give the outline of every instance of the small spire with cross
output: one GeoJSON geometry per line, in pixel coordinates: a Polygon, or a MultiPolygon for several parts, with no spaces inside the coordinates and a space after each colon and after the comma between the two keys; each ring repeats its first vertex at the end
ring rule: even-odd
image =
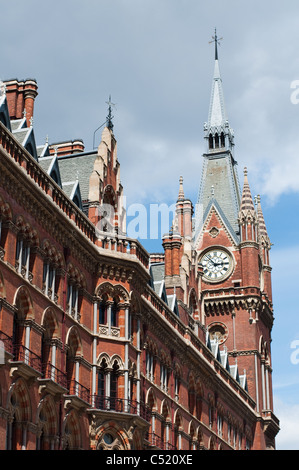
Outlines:
{"type": "Polygon", "coordinates": [[[212,36],[212,41],[209,41],[210,45],[211,43],[215,43],[215,60],[218,60],[218,45],[220,45],[220,42],[223,38],[222,37],[218,39],[217,34],[216,27],[215,29],[215,36],[212,36]]]}
{"type": "Polygon", "coordinates": [[[111,100],[111,95],[109,95],[109,101],[105,103],[108,104],[108,114],[106,120],[108,129],[112,130],[113,132],[113,124],[112,120],[114,116],[112,116],[112,106],[115,107],[115,105],[111,100]]]}

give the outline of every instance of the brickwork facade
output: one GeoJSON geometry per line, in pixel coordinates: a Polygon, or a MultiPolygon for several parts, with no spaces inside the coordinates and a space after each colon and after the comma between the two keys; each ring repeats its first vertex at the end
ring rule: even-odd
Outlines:
{"type": "MultiPolygon", "coordinates": [[[[38,148],[27,147],[19,136],[33,125],[23,116],[33,112],[33,104],[20,97],[20,90],[26,89],[26,82],[11,81],[0,98],[0,442],[0,449],[84,449],[88,450],[107,449],[127,450],[138,449],[198,450],[205,449],[258,449],[275,448],[275,436],[280,426],[273,412],[270,345],[273,320],[271,297],[271,269],[268,262],[269,243],[259,202],[258,209],[244,207],[244,197],[241,201],[239,216],[240,239],[237,243],[216,203],[210,207],[194,245],[192,222],[193,208],[191,201],[185,198],[182,179],[179,189],[174,225],[162,241],[164,253],[150,255],[139,242],[126,236],[115,135],[109,121],[103,132],[97,152],[85,154],[83,145],[75,148],[68,142],[38,148]],[[74,184],[73,192],[66,192],[64,182],[52,169],[63,172],[63,164],[76,162],[79,157],[86,164],[91,161],[90,172],[83,175],[88,185],[85,193],[80,179],[82,206],[74,196],[79,187],[74,184]],[[211,250],[227,253],[231,263],[229,275],[217,282],[208,279],[204,257],[211,250]],[[113,207],[113,217],[108,220],[101,210],[102,204],[113,207]]],[[[30,83],[35,98],[38,88],[30,83]]]]}

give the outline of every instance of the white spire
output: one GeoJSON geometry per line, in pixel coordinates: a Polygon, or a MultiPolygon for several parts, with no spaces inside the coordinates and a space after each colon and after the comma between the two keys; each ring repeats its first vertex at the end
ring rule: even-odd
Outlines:
{"type": "Polygon", "coordinates": [[[207,140],[209,153],[221,150],[224,151],[229,150],[232,152],[234,144],[233,131],[229,126],[224,99],[223,89],[218,57],[218,46],[219,42],[215,29],[215,36],[213,36],[213,41],[215,44],[215,56],[214,71],[211,94],[208,121],[204,126],[205,136],[207,140]]]}
{"type": "Polygon", "coordinates": [[[215,127],[224,126],[227,121],[227,117],[225,107],[221,76],[220,71],[219,65],[219,61],[215,59],[214,73],[212,89],[208,122],[208,127],[215,127]]]}

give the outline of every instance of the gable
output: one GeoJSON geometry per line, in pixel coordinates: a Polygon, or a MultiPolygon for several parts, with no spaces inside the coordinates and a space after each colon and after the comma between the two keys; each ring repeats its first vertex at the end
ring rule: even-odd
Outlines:
{"type": "Polygon", "coordinates": [[[194,247],[197,251],[208,245],[215,244],[223,246],[238,246],[240,241],[239,236],[232,227],[215,199],[213,199],[209,204],[205,213],[202,218],[202,222],[194,236],[194,247]]]}

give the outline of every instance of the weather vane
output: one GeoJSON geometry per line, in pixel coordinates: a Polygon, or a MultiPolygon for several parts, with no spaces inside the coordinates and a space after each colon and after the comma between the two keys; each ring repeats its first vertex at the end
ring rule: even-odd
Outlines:
{"type": "Polygon", "coordinates": [[[214,43],[215,43],[215,60],[218,60],[218,47],[216,46],[220,45],[220,42],[223,38],[222,37],[218,39],[216,29],[215,27],[215,36],[212,36],[212,41],[209,41],[209,44],[214,43]]]}
{"type": "Polygon", "coordinates": [[[107,127],[112,130],[113,130],[113,124],[112,120],[114,116],[112,116],[112,106],[115,107],[115,104],[111,102],[111,95],[109,95],[109,101],[106,102],[107,105],[108,103],[108,115],[106,119],[107,119],[107,127]]]}

